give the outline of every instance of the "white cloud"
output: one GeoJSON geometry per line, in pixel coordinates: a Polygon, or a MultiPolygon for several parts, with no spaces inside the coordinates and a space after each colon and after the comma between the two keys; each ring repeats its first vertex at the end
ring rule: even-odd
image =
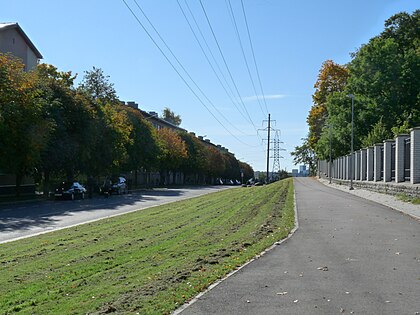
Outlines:
{"type": "MultiPolygon", "coordinates": [[[[259,99],[263,100],[263,95],[254,95],[252,96],[244,97],[243,100],[249,102],[253,101],[257,101],[259,99]]],[[[276,99],[281,99],[287,96],[283,94],[272,94],[270,95],[265,95],[265,99],[267,100],[276,99]]]]}

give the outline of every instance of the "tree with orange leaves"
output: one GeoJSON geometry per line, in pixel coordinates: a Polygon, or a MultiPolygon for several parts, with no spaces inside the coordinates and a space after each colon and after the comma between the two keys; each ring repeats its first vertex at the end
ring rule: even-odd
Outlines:
{"type": "Polygon", "coordinates": [[[161,143],[162,147],[162,152],[159,158],[159,162],[161,171],[161,176],[163,180],[167,176],[169,171],[177,171],[181,166],[183,162],[188,156],[187,146],[180,136],[175,132],[167,128],[163,128],[158,131],[158,138],[161,143]]]}
{"type": "Polygon", "coordinates": [[[319,72],[317,80],[314,86],[315,92],[312,97],[314,103],[310,110],[307,118],[307,122],[309,126],[309,130],[308,143],[311,149],[315,150],[316,145],[320,137],[328,115],[326,105],[328,96],[336,92],[343,92],[349,77],[349,70],[345,67],[333,62],[332,60],[327,60],[323,63],[319,72]]]}

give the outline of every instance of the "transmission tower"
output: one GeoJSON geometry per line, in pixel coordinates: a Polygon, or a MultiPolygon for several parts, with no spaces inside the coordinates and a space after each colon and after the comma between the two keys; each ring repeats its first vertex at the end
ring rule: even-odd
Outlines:
{"type": "Polygon", "coordinates": [[[285,149],[281,148],[280,144],[284,144],[283,143],[280,139],[280,131],[276,128],[274,139],[272,140],[273,146],[273,155],[270,157],[274,159],[273,160],[272,173],[273,175],[280,172],[280,159],[284,157],[280,155],[280,151],[285,151],[285,149]]]}

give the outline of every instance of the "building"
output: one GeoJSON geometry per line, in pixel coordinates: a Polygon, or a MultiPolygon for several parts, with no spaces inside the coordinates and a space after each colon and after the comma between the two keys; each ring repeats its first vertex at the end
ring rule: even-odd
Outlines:
{"type": "Polygon", "coordinates": [[[309,176],[309,171],[306,167],[306,165],[301,165],[299,166],[299,170],[297,169],[292,169],[292,171],[291,175],[294,177],[305,177],[309,176]]]}
{"type": "Polygon", "coordinates": [[[10,53],[15,56],[21,59],[25,66],[25,71],[28,71],[34,69],[43,57],[36,47],[18,24],[19,23],[0,23],[0,53],[10,53]]]}

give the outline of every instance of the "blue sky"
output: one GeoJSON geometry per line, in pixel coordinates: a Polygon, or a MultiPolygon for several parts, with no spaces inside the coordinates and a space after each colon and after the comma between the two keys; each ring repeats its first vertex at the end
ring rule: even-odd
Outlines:
{"type": "MultiPolygon", "coordinates": [[[[200,36],[186,5],[186,1],[217,63],[211,62],[224,86],[220,84],[195,39],[178,5],[177,0],[136,0],[160,35],[205,96],[201,95],[199,90],[178,65],[141,13],[134,0],[125,0],[186,80],[210,111],[196,98],[142,29],[122,0],[75,0],[69,1],[33,0],[0,0],[0,22],[18,22],[45,58],[43,62],[53,64],[63,71],[78,73],[80,79],[85,71],[99,66],[110,77],[121,100],[137,102],[143,110],[160,112],[167,106],[181,116],[183,128],[210,139],[213,143],[225,146],[241,160],[249,163],[257,170],[266,170],[266,144],[261,141],[267,137],[263,130],[268,111],[275,122],[274,128],[279,129],[283,148],[281,166],[289,171],[294,167],[290,153],[307,133],[306,117],[312,103],[311,97],[318,72],[323,61],[331,59],[340,64],[350,62],[350,53],[382,31],[384,21],[392,15],[401,11],[412,12],[419,7],[415,0],[325,0],[321,1],[243,0],[250,33],[267,106],[255,96],[261,93],[249,43],[240,0],[230,0],[244,50],[256,88],[255,93],[246,67],[229,8],[229,0],[201,0],[233,79],[233,84],[209,27],[199,0],[179,0],[196,32],[200,36]]],[[[207,50],[205,42],[201,40],[203,47],[207,50]]],[[[206,50],[211,61],[211,54],[206,50]]]]}

